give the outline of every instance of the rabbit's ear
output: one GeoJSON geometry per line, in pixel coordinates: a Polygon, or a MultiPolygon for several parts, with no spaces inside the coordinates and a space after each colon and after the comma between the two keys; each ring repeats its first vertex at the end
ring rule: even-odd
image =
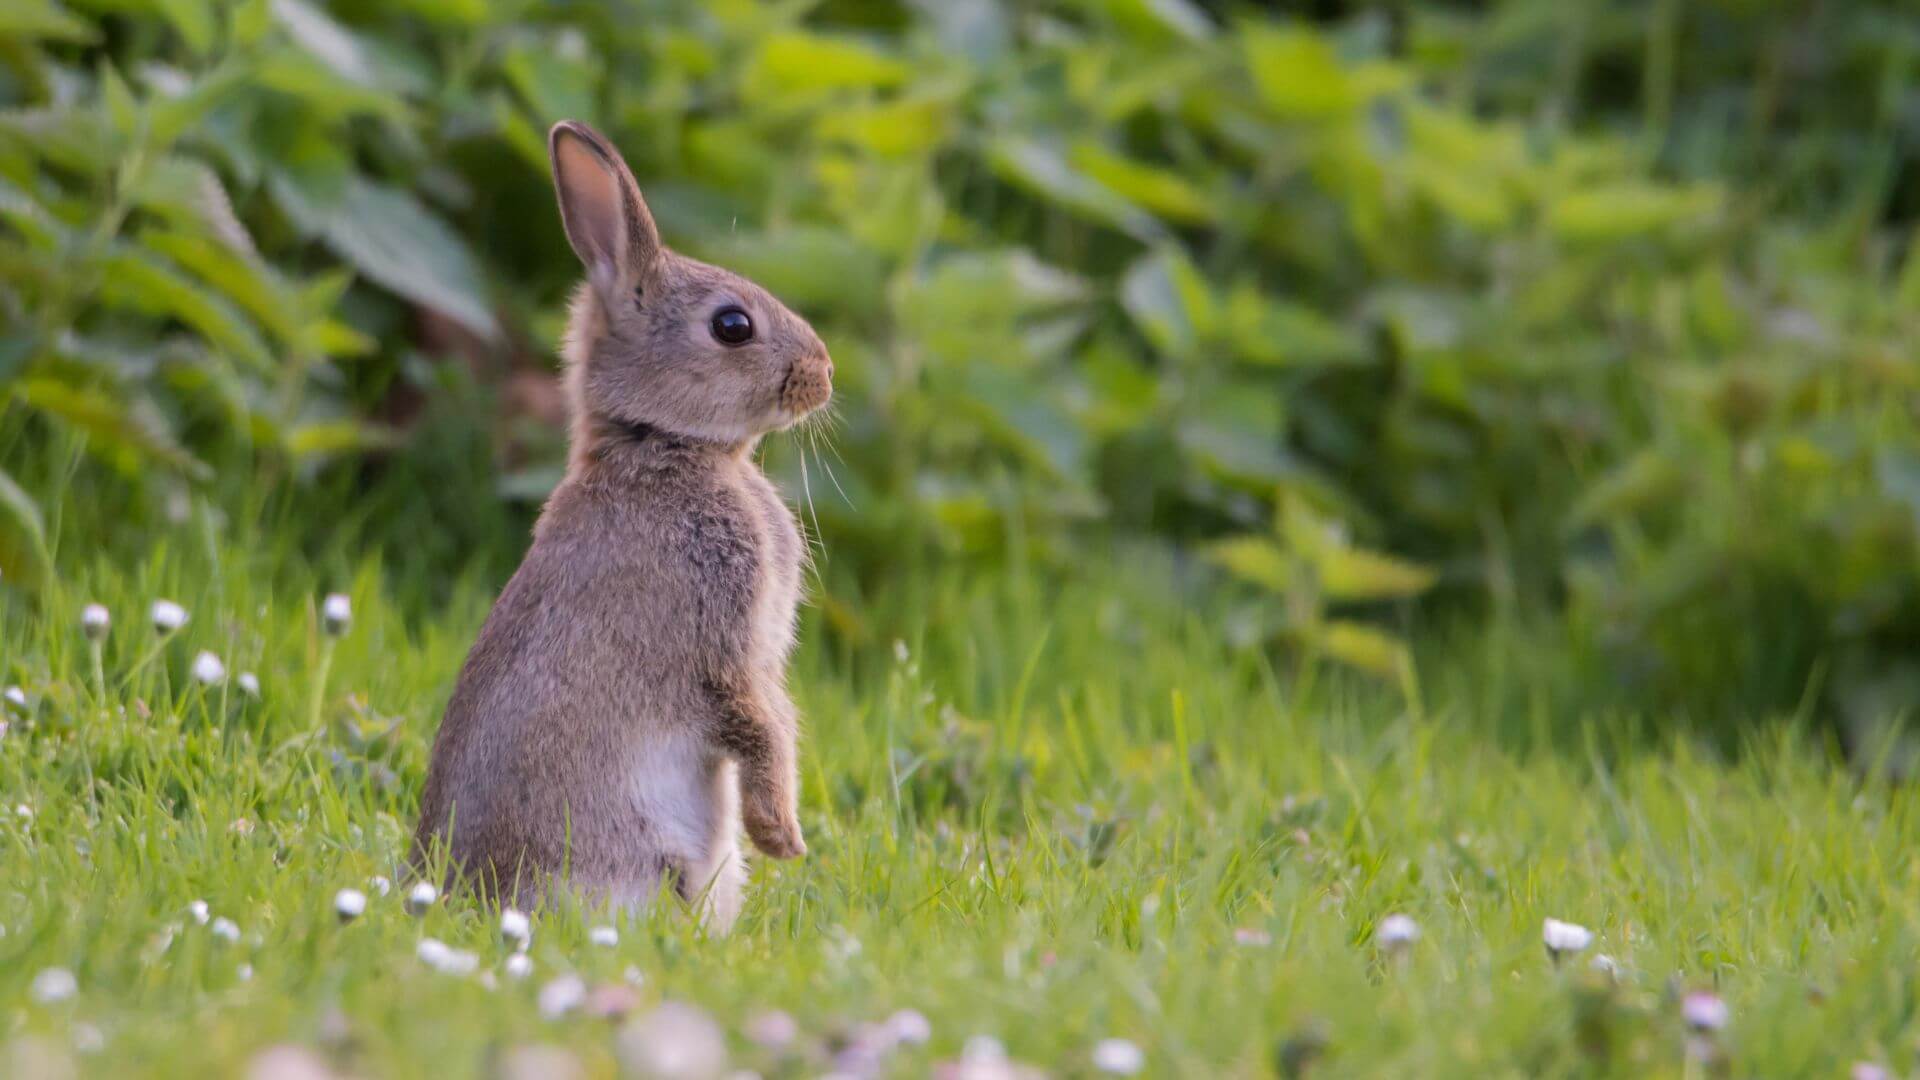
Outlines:
{"type": "Polygon", "coordinates": [[[660,244],[656,226],[629,169],[617,152],[592,128],[576,121],[561,121],[550,130],[549,149],[561,214],[569,242],[586,268],[593,285],[607,300],[633,286],[658,256],[660,244]]]}

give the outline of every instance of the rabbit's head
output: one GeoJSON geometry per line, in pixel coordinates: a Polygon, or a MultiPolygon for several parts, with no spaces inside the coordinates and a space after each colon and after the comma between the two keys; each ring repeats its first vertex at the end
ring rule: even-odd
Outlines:
{"type": "Polygon", "coordinates": [[[562,219],[569,241],[586,268],[587,282],[576,296],[566,341],[567,380],[578,451],[584,438],[605,424],[644,425],[685,437],[732,445],[788,426],[828,402],[833,363],[811,325],[757,285],[727,271],[667,250],[630,170],[616,150],[588,125],[566,120],[551,128],[549,148],[562,219]]]}

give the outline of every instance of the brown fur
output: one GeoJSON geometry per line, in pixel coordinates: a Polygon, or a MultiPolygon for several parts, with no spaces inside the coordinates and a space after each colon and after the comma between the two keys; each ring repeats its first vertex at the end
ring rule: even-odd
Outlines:
{"type": "Polygon", "coordinates": [[[530,551],[498,600],[468,657],[435,741],[415,843],[417,861],[444,847],[454,876],[524,906],[561,876],[586,896],[637,906],[666,884],[728,923],[739,901],[738,829],[770,856],[790,859],[806,851],[796,815],[796,714],[784,686],[805,551],[793,516],[751,457],[757,439],[826,403],[832,363],[808,324],[749,281],[665,249],[631,175],[617,153],[585,125],[562,123],[549,136],[563,220],[588,277],[574,299],[565,348],[572,431],[568,473],[542,512],[530,551]],[[729,347],[713,338],[712,313],[728,305],[748,311],[756,331],[750,344],[729,347]]]}

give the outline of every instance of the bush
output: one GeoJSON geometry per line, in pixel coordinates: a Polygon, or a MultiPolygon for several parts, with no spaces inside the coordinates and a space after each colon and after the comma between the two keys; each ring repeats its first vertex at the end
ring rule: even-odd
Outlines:
{"type": "MultiPolygon", "coordinates": [[[[1809,15],[1767,5],[1400,5],[1309,22],[1179,0],[918,3],[537,5],[463,0],[314,4],[32,0],[0,17],[8,75],[0,85],[0,304],[13,425],[80,432],[93,456],[149,483],[239,461],[298,478],[355,455],[416,445],[415,398],[443,393],[448,361],[517,402],[540,387],[575,267],[549,208],[543,131],[567,115],[598,123],[627,151],[672,244],[755,276],[817,321],[842,381],[832,449],[801,439],[772,450],[841,573],[876,579],[926,558],[993,558],[1009,544],[1057,561],[1109,530],[1209,548],[1264,601],[1255,625],[1384,673],[1405,671],[1394,641],[1358,620],[1438,582],[1431,602],[1565,607],[1616,656],[1630,696],[1680,700],[1737,688],[1771,704],[1797,700],[1818,658],[1876,673],[1915,634],[1916,370],[1902,348],[1920,291],[1888,193],[1907,170],[1905,46],[1914,18],[1872,5],[1809,15]],[[1395,588],[1326,589],[1326,550],[1311,535],[1387,570],[1395,588]]],[[[502,496],[531,504],[557,476],[557,436],[509,407],[494,421],[502,496]]],[[[24,540],[6,550],[32,552],[34,506],[18,485],[0,484],[24,540]]]]}

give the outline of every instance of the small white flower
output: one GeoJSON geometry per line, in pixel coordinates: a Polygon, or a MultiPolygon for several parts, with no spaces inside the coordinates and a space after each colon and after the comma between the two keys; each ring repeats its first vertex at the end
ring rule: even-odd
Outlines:
{"type": "Polygon", "coordinates": [[[442,974],[460,977],[471,974],[479,967],[479,957],[470,951],[457,949],[435,939],[427,938],[421,941],[416,949],[416,957],[430,968],[442,974]]]}
{"type": "Polygon", "coordinates": [[[1709,991],[1696,991],[1686,994],[1682,1001],[1682,1015],[1687,1026],[1697,1032],[1704,1033],[1718,1032],[1726,1026],[1729,1018],[1729,1009],[1720,997],[1709,991]]]}
{"type": "Polygon", "coordinates": [[[587,993],[586,983],[577,975],[569,973],[557,977],[542,986],[537,996],[537,1006],[542,1016],[548,1019],[556,1019],[578,1008],[585,1000],[587,993]]]}
{"type": "Polygon", "coordinates": [[[216,937],[228,943],[238,943],[241,939],[241,931],[237,924],[230,919],[223,916],[214,918],[211,923],[210,932],[216,937]]]}
{"type": "Polygon", "coordinates": [[[1595,972],[1613,979],[1618,979],[1620,975],[1620,967],[1617,961],[1609,955],[1604,953],[1596,953],[1589,962],[1590,969],[1595,972]]]}
{"type": "Polygon", "coordinates": [[[1096,1043],[1091,1052],[1091,1060],[1096,1069],[1105,1073],[1117,1075],[1135,1075],[1145,1067],[1145,1054],[1137,1045],[1123,1038],[1106,1038],[1096,1043]]]}
{"type": "Polygon", "coordinates": [[[96,1025],[82,1021],[74,1024],[71,1030],[71,1037],[74,1048],[78,1053],[90,1055],[98,1053],[105,1049],[106,1037],[103,1031],[96,1025]]]}
{"type": "Polygon", "coordinates": [[[83,610],[81,616],[81,624],[84,636],[90,640],[99,640],[105,637],[110,627],[111,619],[109,609],[100,603],[89,603],[83,610]]]}
{"type": "Polygon", "coordinates": [[[1850,1080],[1893,1080],[1893,1074],[1887,1067],[1878,1063],[1865,1061],[1853,1064],[1850,1070],[1850,1080]]]}
{"type": "Polygon", "coordinates": [[[623,980],[633,986],[639,986],[645,983],[644,974],[637,965],[628,965],[623,972],[623,980]]]}
{"type": "Polygon", "coordinates": [[[196,899],[188,905],[189,914],[198,925],[206,925],[210,918],[209,906],[204,900],[196,899]]]}
{"type": "Polygon", "coordinates": [[[744,1032],[751,1041],[767,1049],[778,1050],[792,1043],[799,1035],[799,1026],[790,1014],[779,1010],[768,1010],[754,1015],[748,1021],[744,1032]]]}
{"type": "Polygon", "coordinates": [[[255,673],[250,671],[240,673],[236,680],[237,684],[242,691],[249,696],[259,698],[261,691],[260,683],[255,673]]]}
{"type": "Polygon", "coordinates": [[[405,903],[406,910],[411,914],[423,915],[438,900],[438,890],[431,882],[422,881],[415,884],[408,892],[405,903]]]}
{"type": "Polygon", "coordinates": [[[224,681],[226,676],[226,667],[218,656],[211,652],[203,650],[197,654],[192,664],[191,671],[192,677],[204,685],[215,686],[224,681]]]}
{"type": "Polygon", "coordinates": [[[25,711],[29,705],[29,700],[23,689],[16,685],[7,686],[4,692],[5,700],[10,704],[25,711]]]}
{"type": "Polygon", "coordinates": [[[375,875],[369,878],[369,885],[379,896],[385,896],[389,894],[391,887],[391,882],[386,876],[375,875]]]}
{"type": "Polygon", "coordinates": [[[189,617],[187,611],[179,604],[170,600],[161,599],[154,602],[151,608],[150,617],[156,632],[164,636],[173,633],[185,625],[189,617]]]}
{"type": "Polygon", "coordinates": [[[74,997],[78,989],[77,979],[68,969],[57,967],[41,970],[34,978],[30,986],[30,994],[35,1001],[44,1004],[52,1004],[66,1001],[74,997]]]}
{"type": "Polygon", "coordinates": [[[527,915],[520,911],[508,908],[502,911],[500,918],[499,931],[503,941],[521,950],[527,949],[531,936],[531,925],[527,915]]]}
{"type": "Polygon", "coordinates": [[[350,626],[352,618],[351,600],[347,595],[340,593],[333,593],[326,596],[322,609],[323,625],[327,634],[337,637],[343,635],[350,626]]]}
{"type": "Polygon", "coordinates": [[[25,821],[31,821],[34,816],[34,809],[28,804],[25,803],[15,804],[14,811],[16,817],[25,821]]]}
{"type": "Polygon", "coordinates": [[[1403,949],[1418,941],[1421,931],[1415,920],[1404,914],[1389,914],[1381,921],[1376,929],[1376,940],[1381,947],[1390,951],[1403,949]]]}
{"type": "Polygon", "coordinates": [[[886,1029],[896,1042],[911,1045],[923,1045],[931,1039],[932,1031],[930,1022],[926,1016],[917,1010],[910,1008],[903,1008],[890,1015],[885,1022],[886,1029]]]}
{"type": "Polygon", "coordinates": [[[251,981],[254,975],[254,967],[249,963],[241,962],[236,969],[236,977],[238,981],[245,982],[251,981]]]}
{"type": "Polygon", "coordinates": [[[723,1074],[727,1063],[726,1034],[711,1017],[700,1009],[683,1003],[668,1001],[657,1006],[650,1012],[627,1022],[614,1035],[614,1052],[628,1072],[636,1075],[666,1078],[712,1077],[723,1074]]]}
{"type": "Polygon", "coordinates": [[[1004,1044],[994,1036],[986,1034],[976,1034],[968,1038],[963,1045],[962,1057],[965,1061],[977,1063],[986,1062],[1000,1062],[1006,1060],[1006,1050],[1004,1044]]]}
{"type": "Polygon", "coordinates": [[[894,656],[897,662],[904,665],[909,661],[910,657],[909,649],[904,640],[899,639],[895,639],[892,646],[894,656]]]}
{"type": "Polygon", "coordinates": [[[334,909],[341,922],[350,922],[364,913],[368,899],[361,891],[350,888],[341,888],[334,896],[334,909]]]}
{"type": "Polygon", "coordinates": [[[1543,923],[1543,940],[1550,953],[1557,960],[1564,954],[1571,954],[1583,951],[1590,946],[1593,940],[1593,933],[1583,926],[1548,918],[1543,923]]]}
{"type": "Polygon", "coordinates": [[[1269,931],[1258,928],[1243,928],[1234,930],[1234,938],[1237,945],[1248,947],[1266,947],[1272,944],[1272,936],[1269,931]]]}
{"type": "Polygon", "coordinates": [[[511,979],[524,979],[532,973],[533,963],[530,957],[524,953],[516,952],[509,956],[505,962],[504,967],[505,972],[511,979]]]}
{"type": "Polygon", "coordinates": [[[589,942],[597,947],[610,948],[617,946],[619,942],[619,934],[616,928],[602,925],[591,928],[588,935],[589,942]]]}

